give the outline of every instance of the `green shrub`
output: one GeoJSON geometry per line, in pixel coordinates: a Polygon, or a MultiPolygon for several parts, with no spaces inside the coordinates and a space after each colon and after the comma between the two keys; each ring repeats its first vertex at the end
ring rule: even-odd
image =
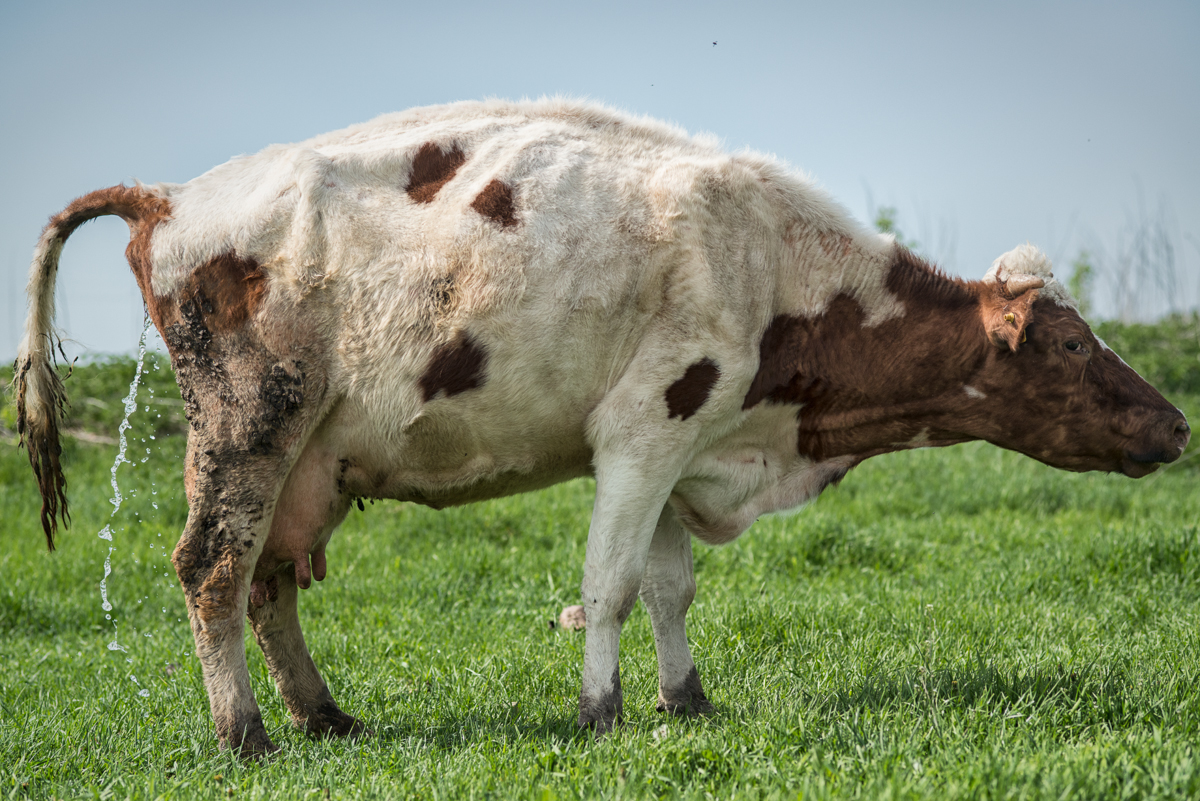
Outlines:
{"type": "MultiPolygon", "coordinates": [[[[112,355],[59,370],[64,377],[69,402],[64,428],[68,431],[82,431],[105,437],[115,437],[125,412],[124,405],[136,368],[136,359],[128,355],[112,355]]],[[[144,407],[149,407],[154,422],[150,432],[158,437],[185,432],[187,424],[183,412],[183,404],[167,355],[150,352],[146,356],[143,372],[139,384],[138,401],[144,407]]],[[[12,435],[16,428],[16,412],[14,402],[9,398],[0,411],[0,428],[12,435]]],[[[7,366],[0,371],[0,380],[6,388],[12,383],[13,372],[12,366],[7,366]]]]}
{"type": "Polygon", "coordinates": [[[1166,393],[1200,394],[1200,314],[1194,311],[1189,314],[1173,314],[1154,323],[1123,323],[1116,321],[1105,321],[1094,326],[1095,333],[1099,336],[1131,366],[1159,390],[1166,393]]]}

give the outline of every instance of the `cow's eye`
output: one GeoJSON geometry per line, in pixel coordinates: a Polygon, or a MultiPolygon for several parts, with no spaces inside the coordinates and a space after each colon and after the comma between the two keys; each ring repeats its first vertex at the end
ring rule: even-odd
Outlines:
{"type": "Polygon", "coordinates": [[[1069,351],[1079,354],[1085,354],[1088,352],[1084,344],[1079,341],[1072,340],[1065,343],[1065,348],[1069,351]]]}

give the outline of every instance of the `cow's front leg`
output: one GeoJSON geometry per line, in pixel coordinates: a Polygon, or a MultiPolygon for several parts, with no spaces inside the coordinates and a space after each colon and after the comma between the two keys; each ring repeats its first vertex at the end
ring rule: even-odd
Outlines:
{"type": "Polygon", "coordinates": [[[598,733],[609,731],[624,716],[619,666],[619,639],[622,626],[636,602],[642,581],[655,524],[669,491],[669,486],[655,490],[646,472],[625,464],[614,464],[605,469],[597,468],[596,500],[588,537],[582,595],[587,623],[579,718],[579,727],[594,727],[598,733]]]}
{"type": "Polygon", "coordinates": [[[658,664],[659,688],[657,710],[681,714],[704,714],[712,711],[712,706],[705,695],[686,639],[685,618],[696,592],[693,568],[690,533],[681,525],[673,509],[668,506],[663,509],[653,536],[640,594],[651,618],[658,664]]]}
{"type": "Polygon", "coordinates": [[[312,735],[357,736],[368,731],[361,722],[338,707],[309,654],[299,621],[297,606],[298,587],[293,569],[289,565],[279,573],[254,583],[250,599],[249,616],[255,636],[295,725],[312,735]]]}

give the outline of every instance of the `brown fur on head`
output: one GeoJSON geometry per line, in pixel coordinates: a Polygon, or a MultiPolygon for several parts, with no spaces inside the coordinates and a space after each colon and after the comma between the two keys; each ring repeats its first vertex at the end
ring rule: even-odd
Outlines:
{"type": "Polygon", "coordinates": [[[1027,291],[1020,298],[1029,300],[1018,309],[1015,298],[1009,306],[1017,324],[1003,320],[999,299],[985,298],[981,304],[990,337],[996,341],[995,327],[1004,335],[970,383],[985,399],[970,401],[964,415],[977,420],[978,432],[988,441],[1026,454],[1055,467],[1078,471],[1094,470],[1117,471],[1137,478],[1178,457],[1188,439],[1188,428],[1182,414],[1094,335],[1075,309],[1047,298],[1028,298],[1038,293],[1027,291]],[[1012,344],[1018,330],[1022,338],[1018,348],[1012,344]]]}

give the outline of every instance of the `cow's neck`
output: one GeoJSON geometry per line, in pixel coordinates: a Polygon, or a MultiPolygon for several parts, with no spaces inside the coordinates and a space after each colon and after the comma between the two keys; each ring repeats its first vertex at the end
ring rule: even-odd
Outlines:
{"type": "Polygon", "coordinates": [[[946,277],[900,247],[897,260],[891,265],[884,285],[903,303],[905,313],[870,327],[862,306],[848,294],[837,295],[817,318],[778,318],[772,326],[791,329],[785,338],[796,346],[797,368],[793,378],[775,399],[801,403],[797,449],[818,461],[837,456],[867,457],[902,449],[953,444],[976,438],[962,412],[971,400],[970,378],[987,358],[988,348],[981,324],[976,285],[946,277]]]}

